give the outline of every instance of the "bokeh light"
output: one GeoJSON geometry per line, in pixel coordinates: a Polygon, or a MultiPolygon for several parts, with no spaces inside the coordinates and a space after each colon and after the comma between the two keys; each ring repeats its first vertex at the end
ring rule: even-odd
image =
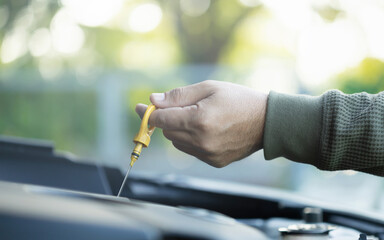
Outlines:
{"type": "Polygon", "coordinates": [[[85,40],[85,36],[83,31],[75,22],[70,13],[70,11],[65,8],[63,8],[57,12],[52,21],[50,27],[52,35],[52,40],[53,46],[56,51],[60,53],[67,54],[72,54],[77,52],[83,45],[85,40]]]}
{"type": "Polygon", "coordinates": [[[28,35],[27,30],[23,27],[20,26],[7,33],[4,38],[1,47],[1,61],[4,63],[10,63],[14,61],[25,54],[27,52],[27,48],[26,39],[28,39],[28,35]]]}
{"type": "Polygon", "coordinates": [[[249,7],[253,7],[257,6],[261,4],[260,0],[239,0],[239,2],[245,6],[249,7]]]}
{"type": "Polygon", "coordinates": [[[32,9],[28,7],[25,7],[18,13],[15,19],[14,25],[18,27],[21,27],[27,30],[28,30],[32,29],[34,24],[35,24],[37,19],[32,9]]]}
{"type": "Polygon", "coordinates": [[[39,28],[34,31],[31,36],[29,40],[28,45],[31,55],[35,57],[39,57],[44,55],[48,53],[51,49],[51,35],[49,30],[45,28],[39,28]]]}
{"type": "Polygon", "coordinates": [[[367,43],[368,48],[369,46],[369,56],[383,60],[384,60],[384,29],[382,25],[384,21],[384,7],[380,8],[372,6],[365,6],[360,9],[357,13],[357,17],[360,23],[364,30],[364,35],[366,35],[367,43]]]}
{"type": "Polygon", "coordinates": [[[162,19],[162,11],[160,7],[156,4],[152,3],[147,3],[138,6],[132,10],[129,20],[129,25],[130,27],[133,31],[143,33],[151,31],[155,29],[160,23],[162,19]]]}
{"type": "Polygon", "coordinates": [[[367,50],[361,29],[350,19],[341,19],[331,23],[324,23],[302,32],[298,41],[297,68],[298,73],[301,79],[306,85],[312,89],[320,86],[332,77],[348,68],[358,64],[367,54],[367,50]]]}
{"type": "Polygon", "coordinates": [[[274,91],[294,94],[297,90],[298,86],[298,82],[286,81],[286,79],[298,79],[293,69],[292,70],[293,62],[291,61],[278,58],[268,58],[266,57],[255,62],[252,69],[254,69],[250,75],[246,80],[245,84],[251,87],[267,94],[272,90],[274,91]],[[276,71],[277,68],[280,71],[276,71]]]}
{"type": "Polygon", "coordinates": [[[123,4],[124,0],[107,0],[109,1],[103,0],[61,0],[62,5],[67,7],[74,18],[78,23],[87,26],[94,27],[106,24],[109,21],[119,12],[123,4]]]}
{"type": "Polygon", "coordinates": [[[315,13],[312,8],[311,3],[308,1],[294,0],[290,1],[278,0],[268,1],[270,0],[266,0],[262,2],[271,12],[276,18],[282,22],[285,26],[294,31],[302,30],[307,28],[317,21],[319,21],[319,17],[315,13]]]}
{"type": "Polygon", "coordinates": [[[125,44],[121,52],[121,58],[122,64],[125,68],[130,69],[157,68],[167,66],[167,64],[171,63],[174,57],[175,53],[175,48],[166,42],[161,40],[156,41],[147,42],[141,41],[131,41],[125,44]]]}

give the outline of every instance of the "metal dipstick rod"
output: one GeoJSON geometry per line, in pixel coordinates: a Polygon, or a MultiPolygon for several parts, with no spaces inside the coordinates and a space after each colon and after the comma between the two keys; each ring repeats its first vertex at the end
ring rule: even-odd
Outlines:
{"type": "Polygon", "coordinates": [[[148,147],[148,146],[150,142],[150,138],[154,131],[155,127],[149,126],[148,128],[148,123],[150,115],[156,108],[153,104],[149,105],[142,119],[141,125],[139,131],[134,138],[135,147],[131,155],[131,161],[126,174],[119,191],[117,197],[120,197],[121,194],[126,182],[128,178],[128,176],[134,164],[138,159],[140,156],[143,147],[148,147]]]}
{"type": "Polygon", "coordinates": [[[129,173],[132,168],[132,167],[133,166],[129,165],[128,169],[123,181],[118,193],[117,197],[120,197],[122,191],[124,186],[125,186],[125,184],[128,178],[129,173]]]}

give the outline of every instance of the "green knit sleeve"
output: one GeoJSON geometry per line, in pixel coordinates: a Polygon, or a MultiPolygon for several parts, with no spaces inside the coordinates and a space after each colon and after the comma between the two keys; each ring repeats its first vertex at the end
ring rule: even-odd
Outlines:
{"type": "Polygon", "coordinates": [[[365,93],[361,93],[348,95],[336,90],[333,90],[326,93],[323,99],[323,128],[322,126],[320,153],[321,160],[318,167],[322,169],[335,170],[352,169],[383,176],[384,174],[384,92],[374,95],[365,93]]]}
{"type": "Polygon", "coordinates": [[[279,93],[271,91],[268,97],[268,101],[266,118],[264,130],[264,137],[263,141],[264,155],[267,160],[273,159],[277,157],[284,157],[295,161],[314,165],[319,155],[319,148],[321,131],[322,117],[322,97],[313,97],[305,95],[294,95],[279,93]]]}
{"type": "Polygon", "coordinates": [[[348,95],[336,90],[331,90],[318,97],[312,97],[300,95],[290,95],[271,92],[268,99],[266,122],[264,130],[264,154],[266,159],[271,159],[282,156],[294,161],[311,164],[323,170],[341,170],[352,169],[377,175],[384,176],[384,92],[374,95],[365,93],[361,93],[348,95]]]}

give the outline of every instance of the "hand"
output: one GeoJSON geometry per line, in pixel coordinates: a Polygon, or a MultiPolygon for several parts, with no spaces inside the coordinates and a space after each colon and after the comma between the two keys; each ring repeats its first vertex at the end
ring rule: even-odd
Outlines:
{"type": "MultiPolygon", "coordinates": [[[[186,153],[194,156],[215,167],[224,167],[232,162],[243,158],[262,148],[263,133],[267,100],[267,95],[253,90],[249,88],[231,83],[210,80],[192,85],[174,89],[165,93],[153,93],[150,97],[151,102],[158,108],[150,115],[149,124],[163,129],[164,136],[171,141],[176,148],[186,153]]],[[[147,106],[139,103],[136,107],[136,111],[142,118],[147,106]]]]}

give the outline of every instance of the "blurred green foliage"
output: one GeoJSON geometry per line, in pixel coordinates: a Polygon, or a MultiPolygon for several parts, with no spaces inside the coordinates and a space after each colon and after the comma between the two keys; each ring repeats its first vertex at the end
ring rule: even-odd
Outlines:
{"type": "MultiPolygon", "coordinates": [[[[125,30],[120,26],[129,19],[123,15],[128,15],[133,8],[146,2],[135,0],[125,2],[121,12],[111,23],[105,26],[91,27],[80,25],[85,35],[85,42],[82,50],[92,51],[89,58],[94,58],[94,64],[108,68],[123,67],[129,69],[133,68],[162,67],[177,64],[215,64],[227,53],[226,49],[233,38],[237,28],[249,17],[258,13],[262,6],[248,7],[243,5],[238,1],[229,1],[211,0],[208,10],[198,17],[185,15],[181,9],[180,1],[157,1],[163,12],[163,18],[160,25],[152,31],[143,34],[125,30]],[[158,50],[147,52],[142,51],[138,52],[137,49],[146,49],[156,49],[158,50]],[[132,43],[136,44],[124,52],[124,48],[132,43]],[[159,63],[155,59],[165,59],[159,63]]],[[[39,28],[50,28],[50,22],[58,11],[63,7],[60,1],[48,1],[47,7],[31,7],[46,2],[39,0],[0,1],[0,7],[6,7],[10,14],[5,26],[0,30],[0,43],[5,35],[20,26],[20,22],[24,13],[29,12],[34,16],[27,25],[28,37],[32,35],[33,31],[39,28]]],[[[0,68],[8,68],[14,65],[19,69],[38,65],[42,58],[31,56],[28,52],[12,64],[3,64],[0,60],[0,68]]],[[[80,59],[75,55],[64,55],[56,54],[64,63],[64,67],[68,69],[75,68],[90,59],[80,59]]]]}
{"type": "Polygon", "coordinates": [[[0,133],[4,135],[37,138],[50,140],[54,139],[56,145],[62,150],[66,150],[70,149],[76,152],[90,153],[93,148],[96,144],[97,126],[97,103],[96,95],[91,92],[0,92],[0,133]]]}
{"type": "Polygon", "coordinates": [[[335,82],[335,86],[340,90],[346,93],[350,94],[365,91],[365,92],[374,94],[384,90],[384,62],[377,59],[370,58],[366,58],[357,66],[346,71],[338,76],[335,82]]]}

